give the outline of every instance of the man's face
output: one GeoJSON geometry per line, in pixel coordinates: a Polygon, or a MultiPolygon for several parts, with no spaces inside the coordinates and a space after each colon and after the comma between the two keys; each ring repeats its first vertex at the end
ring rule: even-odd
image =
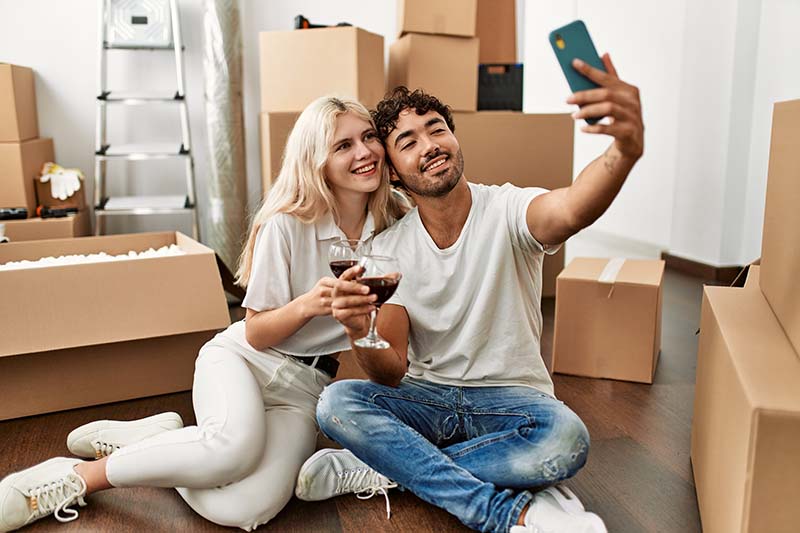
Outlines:
{"type": "Polygon", "coordinates": [[[417,115],[415,109],[406,109],[400,112],[395,129],[390,133],[385,142],[388,156],[398,177],[408,191],[414,195],[425,197],[442,197],[454,188],[463,174],[464,163],[460,147],[456,138],[447,125],[443,117],[433,110],[423,115],[417,115]]]}

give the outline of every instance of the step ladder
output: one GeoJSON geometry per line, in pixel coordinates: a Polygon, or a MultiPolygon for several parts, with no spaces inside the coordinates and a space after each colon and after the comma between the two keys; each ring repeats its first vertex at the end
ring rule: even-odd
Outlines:
{"type": "Polygon", "coordinates": [[[94,195],[95,219],[95,235],[105,234],[105,217],[119,215],[160,215],[191,214],[193,238],[200,239],[196,203],[195,181],[185,89],[183,47],[177,0],[99,0],[98,82],[96,102],[96,129],[94,195]],[[174,93],[128,93],[107,90],[107,57],[112,50],[159,51],[174,51],[177,87],[174,93]],[[186,196],[127,196],[109,197],[106,190],[107,174],[107,161],[135,161],[168,159],[183,158],[185,171],[186,196]],[[109,144],[107,138],[107,110],[109,106],[168,106],[177,106],[180,116],[181,140],[172,144],[109,144]]]}

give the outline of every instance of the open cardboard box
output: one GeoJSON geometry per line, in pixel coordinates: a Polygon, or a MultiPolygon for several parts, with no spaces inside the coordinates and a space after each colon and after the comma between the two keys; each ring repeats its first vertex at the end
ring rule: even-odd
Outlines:
{"type": "Polygon", "coordinates": [[[705,287],[702,307],[691,444],[691,458],[703,531],[712,533],[745,532],[795,532],[800,522],[800,452],[800,359],[759,288],[759,267],[751,265],[744,288],[705,287]]]}
{"type": "Polygon", "coordinates": [[[0,292],[3,296],[0,326],[0,390],[4,391],[0,409],[0,420],[109,402],[191,389],[194,361],[200,347],[218,331],[229,325],[229,313],[213,251],[179,232],[164,232],[11,243],[0,246],[0,264],[26,259],[33,260],[48,256],[100,253],[119,254],[176,244],[185,251],[186,255],[0,271],[0,292]]]}

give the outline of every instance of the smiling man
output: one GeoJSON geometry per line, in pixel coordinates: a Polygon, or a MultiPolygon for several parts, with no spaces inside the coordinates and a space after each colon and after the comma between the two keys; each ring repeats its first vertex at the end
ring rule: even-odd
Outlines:
{"type": "MultiPolygon", "coordinates": [[[[572,95],[568,101],[582,106],[574,118],[606,116],[604,123],[581,127],[586,133],[611,135],[613,142],[601,156],[587,166],[570,187],[554,190],[469,184],[450,109],[433,96],[399,87],[379,104],[374,116],[380,138],[384,141],[394,176],[418,206],[374,241],[372,252],[397,257],[404,276],[394,296],[379,311],[376,327],[391,346],[383,350],[352,347],[370,381],[350,380],[334,383],[322,393],[316,414],[322,430],[348,450],[321,450],[305,463],[298,479],[297,496],[314,501],[349,492],[383,492],[399,484],[424,500],[449,511],[469,527],[482,531],[606,532],[601,518],[584,510],[576,495],[557,483],[574,475],[586,462],[590,437],[580,417],[555,398],[552,382],[540,354],[542,319],[540,304],[542,258],[571,236],[596,220],[611,204],[643,150],[643,128],[638,89],[619,80],[608,55],[603,58],[608,74],[577,62],[574,67],[602,87],[572,95]]],[[[375,296],[355,280],[359,267],[352,268],[335,283],[332,310],[353,342],[366,334],[375,296]]]]}

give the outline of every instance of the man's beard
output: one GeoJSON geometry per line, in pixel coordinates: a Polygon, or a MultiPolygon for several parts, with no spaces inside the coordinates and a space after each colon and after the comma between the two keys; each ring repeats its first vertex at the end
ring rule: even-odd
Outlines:
{"type": "Polygon", "coordinates": [[[449,152],[438,152],[432,155],[424,162],[423,167],[431,160],[442,155],[447,155],[450,163],[450,168],[441,172],[445,175],[438,175],[433,179],[424,176],[422,171],[412,174],[398,175],[403,187],[411,194],[424,197],[442,197],[449,193],[457,184],[463,174],[464,164],[463,155],[460,147],[458,151],[453,157],[449,152]]]}

